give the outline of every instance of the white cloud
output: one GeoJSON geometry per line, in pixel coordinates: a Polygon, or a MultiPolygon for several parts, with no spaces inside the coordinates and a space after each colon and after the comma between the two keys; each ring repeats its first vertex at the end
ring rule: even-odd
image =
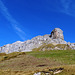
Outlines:
{"type": "Polygon", "coordinates": [[[19,27],[20,25],[12,16],[9,12],[8,10],[2,1],[0,0],[0,11],[4,16],[10,23],[12,27],[19,37],[23,40],[25,40],[25,35],[26,35],[24,31],[19,27]]]}
{"type": "Polygon", "coordinates": [[[73,0],[42,0],[46,3],[42,6],[45,6],[43,7],[47,9],[46,10],[55,12],[59,12],[64,13],[71,16],[75,17],[75,1],[73,0]]]}
{"type": "Polygon", "coordinates": [[[60,0],[61,6],[64,8],[60,8],[60,10],[59,11],[63,13],[67,14],[71,16],[75,16],[75,2],[72,0],[60,0]]]}

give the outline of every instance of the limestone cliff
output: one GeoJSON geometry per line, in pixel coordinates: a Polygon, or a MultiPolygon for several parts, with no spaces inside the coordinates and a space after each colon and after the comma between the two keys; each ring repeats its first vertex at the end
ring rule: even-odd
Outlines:
{"type": "Polygon", "coordinates": [[[4,53],[18,52],[25,52],[32,51],[32,49],[37,48],[41,46],[45,43],[46,44],[57,44],[55,45],[60,44],[64,44],[69,45],[71,49],[75,49],[75,43],[68,43],[65,41],[64,40],[63,32],[60,28],[56,28],[50,33],[52,34],[47,34],[43,36],[37,36],[31,39],[32,40],[23,41],[25,42],[18,41],[14,43],[5,45],[1,47],[0,48],[0,53],[6,52],[4,53]]]}

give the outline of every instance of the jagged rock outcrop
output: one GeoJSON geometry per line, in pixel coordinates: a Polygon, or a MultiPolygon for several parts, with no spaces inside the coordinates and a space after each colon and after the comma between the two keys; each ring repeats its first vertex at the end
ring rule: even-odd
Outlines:
{"type": "Polygon", "coordinates": [[[25,42],[18,41],[14,43],[5,45],[1,47],[0,48],[0,53],[4,53],[5,51],[5,53],[18,52],[25,52],[32,51],[32,49],[37,48],[44,44],[44,43],[47,44],[51,44],[51,43],[55,45],[59,44],[63,44],[70,45],[71,49],[75,49],[75,44],[68,43],[65,41],[64,40],[63,32],[60,28],[56,28],[51,32],[51,36],[50,34],[47,34],[43,36],[37,36],[31,39],[32,40],[23,41],[25,42]]]}
{"type": "Polygon", "coordinates": [[[71,43],[69,42],[66,44],[69,45],[71,49],[75,49],[75,43],[71,43]]]}
{"type": "Polygon", "coordinates": [[[64,40],[63,31],[59,28],[55,28],[51,33],[50,37],[53,39],[59,39],[57,38],[64,40]]]}

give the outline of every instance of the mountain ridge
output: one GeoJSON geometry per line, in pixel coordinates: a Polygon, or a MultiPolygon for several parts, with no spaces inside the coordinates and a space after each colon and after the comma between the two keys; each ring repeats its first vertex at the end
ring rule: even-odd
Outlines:
{"type": "Polygon", "coordinates": [[[11,44],[3,45],[5,46],[0,47],[0,53],[8,53],[6,54],[13,52],[25,52],[32,51],[32,49],[37,48],[41,46],[45,43],[46,44],[53,44],[53,45],[57,44],[55,45],[59,44],[63,44],[70,45],[68,46],[72,49],[75,49],[75,43],[66,42],[64,39],[63,31],[59,28],[54,28],[56,29],[52,30],[51,34],[46,34],[42,36],[41,35],[34,37],[30,40],[24,41],[25,42],[18,41],[11,44]]]}

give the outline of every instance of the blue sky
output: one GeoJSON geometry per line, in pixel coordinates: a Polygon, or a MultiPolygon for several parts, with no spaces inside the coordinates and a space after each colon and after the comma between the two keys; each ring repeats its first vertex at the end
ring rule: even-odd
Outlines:
{"type": "Polygon", "coordinates": [[[0,46],[2,46],[6,44],[10,43],[10,44],[17,41],[24,41],[32,38],[36,36],[41,35],[50,34],[51,31],[55,28],[61,28],[64,32],[64,38],[67,42],[71,41],[69,42],[75,42],[75,0],[0,0],[0,46]]]}

